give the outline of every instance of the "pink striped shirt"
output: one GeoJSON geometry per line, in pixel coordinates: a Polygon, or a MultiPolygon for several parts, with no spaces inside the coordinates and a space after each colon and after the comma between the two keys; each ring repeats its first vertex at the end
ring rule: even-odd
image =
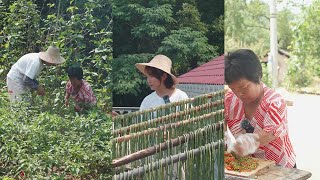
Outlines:
{"type": "MultiPolygon", "coordinates": [[[[296,164],[295,158],[295,154],[289,138],[288,132],[287,109],[286,104],[283,98],[276,92],[270,88],[263,84],[264,94],[263,99],[256,111],[253,118],[250,123],[254,128],[254,133],[263,130],[267,132],[272,132],[277,138],[266,145],[261,145],[257,150],[252,156],[257,158],[273,160],[279,165],[286,167],[292,167],[296,164]]],[[[244,107],[242,102],[230,89],[225,96],[225,118],[227,122],[229,128],[232,133],[236,137],[242,133],[245,133],[241,127],[241,121],[245,118],[244,107]]]]}
{"type": "Polygon", "coordinates": [[[78,93],[76,94],[74,93],[74,89],[70,81],[67,82],[66,89],[66,95],[71,95],[74,99],[76,102],[83,103],[96,104],[96,98],[93,93],[92,89],[90,85],[87,81],[83,80],[82,81],[82,85],[78,93]]]}

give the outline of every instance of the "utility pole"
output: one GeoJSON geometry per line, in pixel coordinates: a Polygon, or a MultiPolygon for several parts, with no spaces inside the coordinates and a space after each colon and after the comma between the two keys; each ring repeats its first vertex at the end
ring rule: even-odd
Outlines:
{"type": "Polygon", "coordinates": [[[278,84],[278,58],[277,60],[278,52],[277,31],[277,17],[276,0],[270,0],[270,51],[272,66],[272,88],[277,88],[278,84]]]}

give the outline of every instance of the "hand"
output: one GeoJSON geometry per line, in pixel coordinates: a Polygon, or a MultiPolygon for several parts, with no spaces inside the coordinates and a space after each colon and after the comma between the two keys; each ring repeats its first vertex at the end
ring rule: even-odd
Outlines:
{"type": "Polygon", "coordinates": [[[242,134],[237,137],[236,142],[232,148],[232,152],[233,150],[237,155],[241,156],[245,156],[251,154],[253,154],[258,148],[260,144],[259,142],[259,138],[258,134],[248,133],[244,134],[242,134]]]}
{"type": "Polygon", "coordinates": [[[118,116],[120,114],[116,113],[118,112],[112,111],[111,115],[112,113],[112,117],[118,116]]]}
{"type": "Polygon", "coordinates": [[[79,105],[75,105],[74,109],[75,107],[75,111],[80,112],[82,109],[79,105]]]}
{"type": "Polygon", "coordinates": [[[64,104],[67,108],[69,105],[69,101],[70,100],[66,99],[64,104]]]}
{"type": "Polygon", "coordinates": [[[44,96],[45,95],[45,91],[43,87],[44,86],[39,85],[37,90],[37,94],[41,96],[44,96]]]}

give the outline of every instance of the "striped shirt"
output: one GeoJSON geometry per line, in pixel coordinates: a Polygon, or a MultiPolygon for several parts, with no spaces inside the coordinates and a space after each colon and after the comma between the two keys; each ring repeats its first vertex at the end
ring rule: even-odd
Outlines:
{"type": "MultiPolygon", "coordinates": [[[[279,165],[286,167],[293,167],[295,164],[295,154],[289,138],[288,132],[287,109],[286,104],[283,98],[276,92],[270,88],[263,84],[264,94],[263,98],[254,115],[250,123],[254,128],[254,134],[262,130],[266,132],[272,132],[277,138],[265,145],[260,145],[256,152],[251,156],[263,159],[273,160],[279,165]]],[[[241,134],[246,132],[241,128],[241,121],[245,118],[244,107],[242,102],[230,89],[225,96],[225,118],[228,126],[230,130],[236,137],[241,134]]]]}
{"type": "Polygon", "coordinates": [[[82,81],[82,85],[78,93],[76,94],[74,91],[74,89],[70,81],[67,82],[66,89],[66,95],[70,95],[74,98],[75,102],[82,103],[88,103],[92,105],[96,104],[96,98],[93,93],[92,89],[90,85],[87,81],[83,80],[82,81]]]}

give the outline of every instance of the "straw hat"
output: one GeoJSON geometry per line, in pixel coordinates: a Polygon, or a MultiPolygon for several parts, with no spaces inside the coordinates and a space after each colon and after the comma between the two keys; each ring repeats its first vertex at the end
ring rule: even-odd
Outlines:
{"type": "Polygon", "coordinates": [[[173,80],[174,84],[177,84],[178,82],[177,78],[171,73],[172,62],[167,56],[163,55],[159,54],[161,55],[157,55],[148,63],[136,63],[135,65],[144,75],[145,73],[145,67],[148,66],[156,68],[161,70],[165,72],[171,76],[173,80]]]}
{"type": "Polygon", "coordinates": [[[65,59],[61,56],[59,48],[58,48],[54,46],[50,46],[47,50],[46,52],[40,52],[39,55],[40,59],[49,63],[56,64],[63,64],[61,63],[65,62],[65,59]]]}

